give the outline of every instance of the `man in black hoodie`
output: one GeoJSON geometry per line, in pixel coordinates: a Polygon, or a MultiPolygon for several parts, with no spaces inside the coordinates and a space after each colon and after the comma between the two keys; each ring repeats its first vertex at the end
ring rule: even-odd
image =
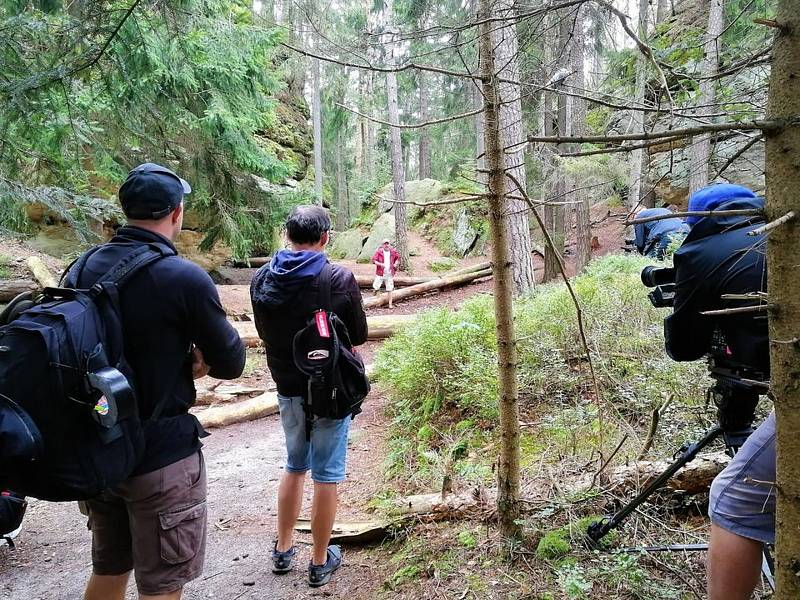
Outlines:
{"type": "MultiPolygon", "coordinates": [[[[319,276],[328,261],[323,251],[329,240],[330,220],[325,210],[318,206],[297,206],[288,218],[286,229],[292,249],[277,252],[270,264],[257,271],[251,286],[251,296],[257,329],[266,349],[267,363],[277,387],[282,424],[286,438],[287,462],[278,493],[278,533],[272,556],[274,573],[285,573],[291,569],[295,550],[293,543],[294,526],[301,510],[305,475],[310,468],[314,485],[312,512],[313,555],[309,567],[309,584],[314,587],[326,584],[341,562],[341,549],[329,543],[338,503],[337,484],[345,479],[345,464],[350,417],[340,420],[315,418],[310,432],[306,432],[306,418],[303,408],[304,397],[307,393],[308,378],[297,369],[292,358],[292,342],[296,333],[303,328],[321,305],[319,276]]],[[[345,323],[353,345],[360,345],[367,340],[367,326],[359,285],[350,270],[332,264],[330,286],[331,310],[345,323]]]]}
{"type": "MultiPolygon", "coordinates": [[[[730,215],[687,218],[691,231],[673,257],[676,279],[674,311],[665,321],[666,351],[676,361],[696,361],[710,351],[716,337],[722,336],[722,361],[742,365],[766,378],[769,373],[769,347],[766,312],[711,316],[700,312],[753,304],[754,301],[732,301],[721,298],[728,293],[738,295],[766,291],[765,235],[747,235],[763,223],[763,216],[730,215]]],[[[771,482],[775,481],[775,421],[773,413],[750,436],[727,467],[712,483],[708,511],[712,522],[708,560],[708,596],[710,600],[749,600],[759,579],[763,543],[774,543],[775,491],[771,482]]],[[[764,202],[749,190],[738,185],[720,184],[703,188],[691,196],[689,211],[728,211],[746,209],[763,210],[764,202]]]]}

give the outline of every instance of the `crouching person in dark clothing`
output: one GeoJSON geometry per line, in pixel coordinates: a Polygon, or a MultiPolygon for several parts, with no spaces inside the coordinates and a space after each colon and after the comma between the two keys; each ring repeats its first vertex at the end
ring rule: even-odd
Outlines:
{"type": "Polygon", "coordinates": [[[125,357],[131,368],[146,440],[144,457],[130,479],[87,503],[92,540],[93,572],[86,589],[85,600],[123,600],[131,569],[141,598],[179,599],[184,585],[202,574],[206,536],[206,473],[199,439],[207,435],[195,417],[187,412],[195,400],[194,379],[207,375],[223,379],[237,378],[244,369],[245,349],[235,329],[228,323],[212,279],[195,264],[178,257],[173,243],[182,227],[184,194],[191,191],[188,184],[167,168],[149,162],[131,171],[119,191],[119,199],[128,222],[111,241],[94,250],[79,273],[74,267],[68,275],[67,285],[88,288],[133,249],[147,244],[160,249],[164,256],[131,277],[119,291],[125,357]]]}
{"type": "MultiPolygon", "coordinates": [[[[702,312],[752,304],[752,301],[724,300],[723,295],[743,295],[766,291],[765,235],[747,235],[764,223],[761,216],[726,215],[686,219],[692,229],[681,247],[673,256],[676,284],[673,314],[665,320],[666,351],[676,361],[696,361],[709,351],[715,338],[721,334],[724,341],[722,360],[759,374],[758,380],[768,378],[770,368],[768,332],[766,312],[709,316],[702,312]]],[[[712,523],[707,564],[708,574],[708,599],[713,600],[746,600],[750,598],[760,578],[763,543],[775,543],[776,458],[775,418],[773,413],[750,435],[729,464],[712,482],[709,503],[709,515],[712,523]]],[[[693,194],[689,203],[689,211],[706,211],[763,210],[765,202],[746,188],[729,184],[718,184],[701,189],[693,194]]]]}
{"type": "MultiPolygon", "coordinates": [[[[330,220],[325,210],[317,206],[298,206],[289,217],[286,227],[291,249],[277,252],[271,263],[258,271],[251,284],[251,294],[257,330],[265,345],[268,366],[277,387],[281,419],[286,441],[287,461],[278,494],[278,533],[272,556],[274,573],[284,573],[291,570],[295,549],[293,545],[294,527],[301,509],[306,472],[310,470],[314,488],[311,512],[313,545],[313,554],[309,569],[309,586],[325,585],[341,563],[341,552],[338,546],[329,544],[338,503],[337,484],[345,479],[347,440],[351,417],[340,419],[315,418],[308,432],[303,403],[308,391],[308,378],[294,365],[292,345],[295,334],[303,328],[321,305],[320,276],[328,261],[323,251],[329,240],[330,220]]],[[[346,325],[352,345],[362,345],[367,340],[367,325],[358,284],[351,271],[333,264],[330,273],[330,308],[346,325]]]]}
{"type": "MultiPolygon", "coordinates": [[[[678,217],[634,224],[635,238],[634,242],[637,250],[641,255],[660,260],[664,259],[670,246],[680,244],[689,232],[689,226],[678,217]]],[[[636,214],[636,219],[649,217],[669,215],[673,213],[667,208],[653,208],[643,210],[636,214]]]]}

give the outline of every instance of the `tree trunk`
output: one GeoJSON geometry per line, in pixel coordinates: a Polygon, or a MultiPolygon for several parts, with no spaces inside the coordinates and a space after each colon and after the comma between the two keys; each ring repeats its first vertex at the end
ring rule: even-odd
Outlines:
{"type": "MultiPolygon", "coordinates": [[[[400,129],[396,127],[390,127],[390,148],[393,180],[395,227],[395,243],[401,257],[400,266],[401,271],[409,272],[410,267],[406,211],[404,187],[405,177],[400,129]]],[[[389,123],[399,123],[398,94],[396,72],[389,71],[386,78],[388,109],[389,123]]],[[[395,65],[395,33],[392,32],[389,39],[390,51],[389,65],[395,65]]],[[[392,5],[394,3],[390,0],[385,3],[385,9],[388,19],[393,21],[392,5]]]]}
{"type": "Polygon", "coordinates": [[[660,24],[672,16],[672,0],[658,0],[657,6],[656,19],[656,23],[660,24]]]}
{"type": "MultiPolygon", "coordinates": [[[[520,85],[507,82],[498,82],[497,90],[499,97],[501,147],[504,149],[506,170],[518,181],[522,188],[526,189],[526,176],[524,156],[524,137],[520,85]]],[[[508,223],[510,250],[510,257],[513,267],[514,292],[519,295],[529,292],[534,286],[534,273],[530,232],[528,207],[526,202],[508,197],[508,223]]],[[[492,16],[507,20],[510,24],[503,26],[496,22],[492,32],[494,64],[498,71],[497,76],[512,81],[519,81],[518,46],[515,19],[517,13],[513,0],[495,0],[492,16]]],[[[515,193],[515,186],[510,179],[505,186],[508,193],[515,193]]]]}
{"type": "MultiPolygon", "coordinates": [[[[774,396],[777,430],[776,600],[800,599],[800,579],[797,574],[800,563],[800,384],[800,346],[797,341],[800,336],[800,271],[797,264],[800,253],[800,196],[796,193],[800,186],[800,128],[794,125],[767,137],[766,156],[767,215],[771,221],[793,210],[798,217],[775,229],[768,235],[767,258],[770,303],[778,308],[769,314],[770,334],[771,390],[774,396]]],[[[775,18],[780,25],[773,48],[768,107],[768,119],[792,119],[800,113],[800,13],[794,0],[778,0],[775,18]]]]}
{"type": "MultiPolygon", "coordinates": [[[[704,51],[705,57],[701,74],[703,78],[700,83],[700,94],[696,113],[701,122],[711,122],[714,118],[703,116],[712,114],[715,110],[715,81],[712,77],[718,73],[719,63],[719,38],[722,33],[724,25],[724,17],[723,0],[708,0],[709,14],[704,51]]],[[[710,134],[703,134],[693,138],[689,151],[690,166],[689,171],[689,190],[690,194],[706,186],[709,182],[708,178],[711,155],[710,134]]]]}
{"type": "MultiPolygon", "coordinates": [[[[630,210],[634,210],[639,205],[642,198],[643,164],[643,156],[644,152],[642,148],[631,151],[630,156],[630,168],[628,201],[627,203],[630,210]]],[[[638,51],[636,65],[635,96],[635,106],[641,106],[645,98],[649,61],[643,53],[638,51]]],[[[647,37],[649,3],[648,0],[639,0],[638,36],[645,41],[647,37]]],[[[639,134],[644,133],[644,112],[640,110],[631,110],[632,123],[631,132],[639,134]]]]}
{"type": "Polygon", "coordinates": [[[348,201],[346,175],[343,156],[345,150],[344,146],[345,142],[343,131],[341,128],[337,135],[336,161],[337,201],[337,230],[342,231],[349,227],[350,219],[349,203],[348,201]]]}
{"type": "MultiPolygon", "coordinates": [[[[418,162],[419,164],[419,179],[431,178],[431,155],[430,142],[428,128],[424,127],[419,130],[418,162]]],[[[429,116],[429,104],[427,76],[422,70],[417,73],[418,79],[420,110],[420,120],[424,122],[428,120],[429,116]]]]}
{"type": "Polygon", "coordinates": [[[489,18],[508,14],[505,4],[492,6],[492,0],[480,0],[479,20],[484,21],[480,27],[480,72],[484,99],[486,160],[488,171],[488,197],[494,279],[494,299],[498,352],[499,402],[501,437],[501,449],[498,461],[498,513],[502,535],[510,538],[519,536],[520,490],[519,439],[520,441],[517,370],[517,351],[514,329],[512,295],[514,284],[513,259],[509,251],[511,245],[508,211],[511,207],[506,196],[506,156],[512,161],[514,154],[504,152],[505,141],[500,133],[508,124],[503,118],[500,104],[504,96],[495,79],[497,64],[508,56],[492,37],[493,24],[486,22],[489,18]],[[495,47],[499,51],[496,58],[495,47]]]}
{"type": "MultiPolygon", "coordinates": [[[[475,115],[476,153],[476,180],[481,185],[486,185],[487,181],[485,153],[484,132],[484,112],[482,111],[475,115]]],[[[474,86],[474,100],[473,105],[477,110],[482,104],[483,100],[480,88],[474,86]]],[[[477,83],[476,86],[481,84],[477,83]]]]}
{"type": "Polygon", "coordinates": [[[317,204],[322,204],[323,200],[323,173],[322,150],[321,111],[320,86],[320,61],[317,59],[311,59],[312,63],[312,109],[313,131],[313,146],[315,177],[315,195],[317,204]]]}
{"type": "MultiPolygon", "coordinates": [[[[575,204],[575,219],[576,227],[575,231],[576,249],[576,272],[580,273],[591,259],[591,241],[590,208],[588,190],[582,189],[584,183],[574,174],[570,179],[572,189],[569,197],[575,204]]],[[[581,90],[585,88],[585,22],[579,5],[575,21],[575,28],[571,53],[572,84],[574,89],[581,90]]],[[[586,134],[586,120],[587,108],[585,99],[572,96],[571,101],[572,108],[570,118],[570,134],[579,136],[586,134]]],[[[576,144],[573,149],[577,151],[580,147],[576,144]]]]}

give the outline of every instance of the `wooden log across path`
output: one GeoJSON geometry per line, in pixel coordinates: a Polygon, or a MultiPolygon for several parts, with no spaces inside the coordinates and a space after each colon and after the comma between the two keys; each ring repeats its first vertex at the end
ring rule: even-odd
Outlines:
{"type": "Polygon", "coordinates": [[[277,392],[271,391],[249,399],[237,402],[213,406],[200,410],[191,410],[204,428],[220,427],[262,418],[279,412],[277,392]]]}
{"type": "MultiPolygon", "coordinates": [[[[416,315],[379,315],[367,317],[368,329],[368,340],[374,340],[385,339],[396,333],[402,328],[414,322],[416,315]]],[[[254,322],[250,321],[236,321],[231,324],[236,328],[246,347],[261,347],[261,341],[258,335],[254,322]]]]}
{"type": "MultiPolygon", "coordinates": [[[[396,275],[393,279],[395,287],[407,287],[420,284],[439,279],[439,277],[419,277],[400,275],[396,275]]],[[[374,281],[374,275],[355,275],[357,281],[360,288],[371,288],[374,281]]]]}
{"type": "Polygon", "coordinates": [[[8,302],[20,294],[35,290],[39,287],[34,281],[25,279],[8,279],[6,280],[0,280],[0,302],[8,302]]]}
{"type": "MultiPolygon", "coordinates": [[[[492,276],[491,263],[485,262],[462,269],[427,282],[397,290],[393,292],[393,302],[435,291],[464,285],[478,279],[492,276]]],[[[384,306],[388,304],[388,294],[381,294],[377,296],[368,298],[364,301],[365,308],[384,306]]]]}

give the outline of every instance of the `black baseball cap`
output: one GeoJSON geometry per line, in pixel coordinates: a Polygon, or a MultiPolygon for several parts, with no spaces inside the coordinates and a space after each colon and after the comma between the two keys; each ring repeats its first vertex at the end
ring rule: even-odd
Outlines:
{"type": "Polygon", "coordinates": [[[144,163],[131,170],[119,190],[118,197],[123,210],[126,216],[133,219],[161,219],[177,208],[183,200],[183,195],[191,192],[191,187],[188,182],[181,178],[168,168],[154,163],[144,163]]]}

